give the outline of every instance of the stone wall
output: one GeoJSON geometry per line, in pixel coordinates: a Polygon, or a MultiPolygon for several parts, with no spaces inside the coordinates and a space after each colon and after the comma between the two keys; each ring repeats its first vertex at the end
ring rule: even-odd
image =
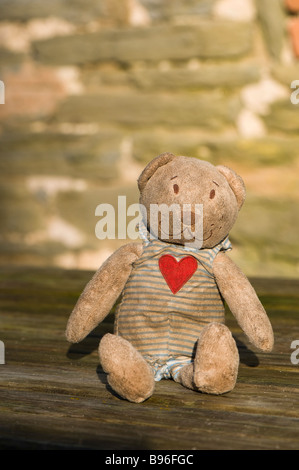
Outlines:
{"type": "Polygon", "coordinates": [[[0,105],[0,167],[1,219],[0,264],[42,265],[95,269],[123,240],[98,240],[95,235],[95,207],[101,203],[112,203],[117,207],[118,195],[126,195],[128,204],[138,201],[136,180],[144,165],[155,156],[165,151],[192,156],[232,167],[243,176],[248,190],[247,201],[231,234],[234,247],[232,256],[248,275],[263,275],[299,277],[299,185],[299,108],[290,101],[292,81],[299,79],[299,64],[294,36],[289,23],[297,20],[296,11],[279,0],[101,0],[0,0],[0,78],[5,84],[5,104],[0,105]]]}

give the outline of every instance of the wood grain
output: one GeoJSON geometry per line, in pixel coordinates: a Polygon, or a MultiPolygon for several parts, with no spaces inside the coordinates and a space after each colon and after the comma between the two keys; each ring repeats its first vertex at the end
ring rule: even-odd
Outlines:
{"type": "Polygon", "coordinates": [[[212,396],[193,392],[172,381],[157,382],[154,396],[144,403],[136,405],[121,399],[111,391],[98,361],[97,348],[101,336],[113,329],[113,313],[83,341],[76,345],[70,345],[65,339],[64,333],[68,317],[81,291],[92,276],[92,272],[31,268],[0,268],[0,339],[5,343],[6,363],[0,367],[0,449],[52,450],[57,449],[153,450],[240,449],[298,449],[299,435],[299,366],[291,363],[291,342],[299,338],[299,282],[295,280],[253,279],[252,282],[271,319],[275,336],[275,347],[271,354],[259,353],[251,346],[229,312],[227,312],[227,322],[237,342],[241,359],[238,381],[236,387],[232,392],[222,396],[212,396]]]}

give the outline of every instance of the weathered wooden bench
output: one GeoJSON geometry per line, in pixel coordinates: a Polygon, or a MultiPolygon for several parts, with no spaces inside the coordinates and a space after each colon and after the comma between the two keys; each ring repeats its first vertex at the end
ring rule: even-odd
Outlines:
{"type": "Polygon", "coordinates": [[[275,332],[275,348],[271,354],[259,354],[249,343],[228,311],[227,324],[231,329],[239,347],[241,361],[238,381],[235,390],[222,396],[200,394],[189,390],[172,381],[157,382],[154,396],[142,404],[133,404],[121,399],[111,391],[99,363],[97,352],[98,343],[102,335],[113,330],[113,313],[80,344],[70,346],[64,335],[67,319],[81,291],[92,275],[90,272],[53,269],[9,267],[0,269],[0,339],[5,345],[5,364],[0,364],[0,449],[34,449],[53,450],[57,449],[154,450],[235,449],[299,449],[299,364],[293,363],[297,358],[296,349],[291,349],[292,342],[299,339],[299,281],[256,279],[252,281],[270,317],[275,332]]]}

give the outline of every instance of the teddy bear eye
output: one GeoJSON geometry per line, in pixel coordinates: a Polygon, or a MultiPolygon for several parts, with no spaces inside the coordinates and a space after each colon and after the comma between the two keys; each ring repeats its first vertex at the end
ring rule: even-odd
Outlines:
{"type": "Polygon", "coordinates": [[[213,199],[215,197],[215,193],[216,194],[214,189],[213,188],[210,192],[210,197],[209,195],[210,199],[213,199]]]}
{"type": "Polygon", "coordinates": [[[177,194],[178,194],[179,190],[179,186],[176,184],[174,184],[173,187],[174,193],[177,194]]]}

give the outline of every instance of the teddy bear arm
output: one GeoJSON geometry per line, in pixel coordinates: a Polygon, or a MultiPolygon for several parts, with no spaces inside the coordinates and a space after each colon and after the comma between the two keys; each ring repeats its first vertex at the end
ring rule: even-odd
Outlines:
{"type": "Polygon", "coordinates": [[[219,289],[227,304],[238,323],[250,341],[259,349],[265,351],[272,351],[274,340],[272,327],[268,317],[252,285],[244,274],[227,255],[223,253],[219,253],[216,257],[213,265],[214,275],[219,289]]]}
{"type": "Polygon", "coordinates": [[[69,342],[76,343],[85,338],[89,332],[93,330],[108,314],[122,291],[129,277],[132,270],[132,264],[142,255],[142,244],[130,243],[121,247],[117,250],[106,260],[86,286],[79,298],[68,320],[66,331],[66,337],[69,342]]]}

